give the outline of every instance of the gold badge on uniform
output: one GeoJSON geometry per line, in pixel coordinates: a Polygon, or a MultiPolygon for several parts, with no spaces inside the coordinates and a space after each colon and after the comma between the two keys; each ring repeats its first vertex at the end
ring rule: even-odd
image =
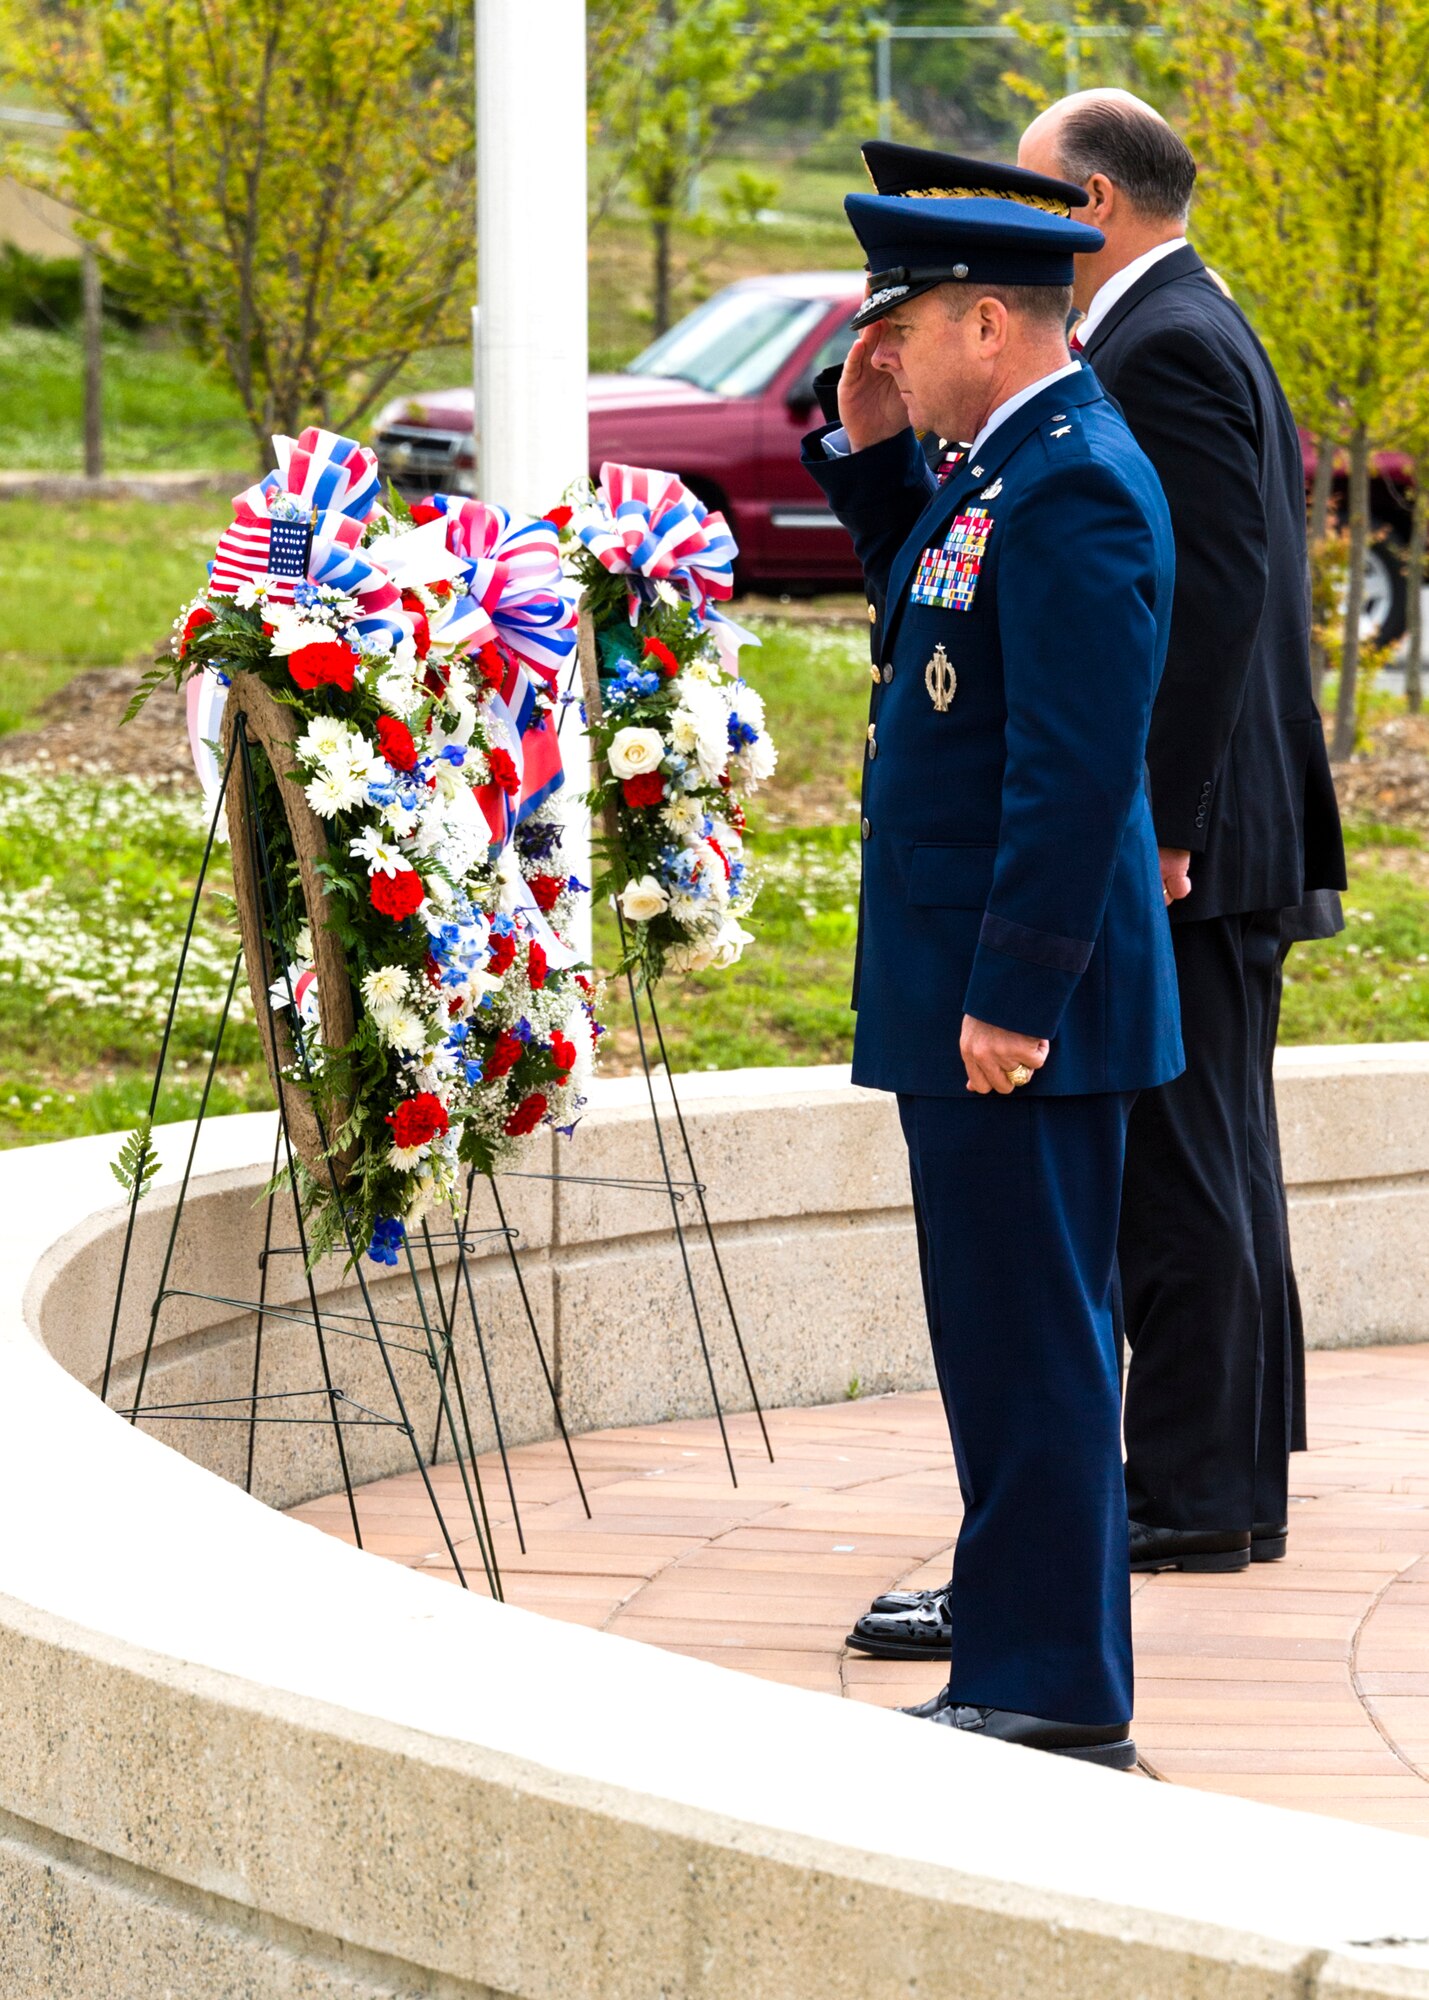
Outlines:
{"type": "Polygon", "coordinates": [[[925,685],[936,711],[943,714],[950,707],[957,690],[957,675],[942,643],[938,643],[925,669],[925,685]]]}

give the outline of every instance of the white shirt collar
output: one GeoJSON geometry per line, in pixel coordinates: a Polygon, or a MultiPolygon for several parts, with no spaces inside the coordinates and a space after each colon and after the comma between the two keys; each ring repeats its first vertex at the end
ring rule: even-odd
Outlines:
{"type": "Polygon", "coordinates": [[[1135,259],[1106,281],[1094,296],[1085,316],[1076,329],[1077,340],[1084,345],[1117,303],[1143,274],[1164,258],[1187,246],[1187,237],[1180,236],[1156,246],[1135,259]]]}
{"type": "Polygon", "coordinates": [[[1080,372],[1082,364],[1074,359],[1060,368],[1050,373],[1010,396],[993,410],[967,450],[967,463],[971,466],[993,432],[1006,420],[1050,385],[1080,372]]]}

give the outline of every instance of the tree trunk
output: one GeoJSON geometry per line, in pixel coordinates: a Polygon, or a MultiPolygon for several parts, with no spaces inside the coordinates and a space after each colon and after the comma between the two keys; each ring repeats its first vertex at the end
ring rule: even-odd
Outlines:
{"type": "Polygon", "coordinates": [[[1357,735],[1356,700],[1360,646],[1360,632],[1369,531],[1369,442],[1364,424],[1356,423],[1350,436],[1349,511],[1350,544],[1348,586],[1345,605],[1335,729],[1331,749],[1331,757],[1340,762],[1352,755],[1357,735]]]}
{"type": "Polygon", "coordinates": [[[660,213],[651,221],[654,251],[653,282],[653,328],[657,336],[666,331],[671,323],[671,224],[668,214],[660,213]]]}
{"type": "Polygon", "coordinates": [[[1415,495],[1406,563],[1407,621],[1405,664],[1407,709],[1411,714],[1420,712],[1422,705],[1423,590],[1426,544],[1429,540],[1429,487],[1422,476],[1420,462],[1415,463],[1415,495]]]}
{"type": "MultiPolygon", "coordinates": [[[[1316,560],[1318,550],[1328,531],[1330,502],[1334,471],[1335,441],[1328,433],[1321,433],[1316,440],[1316,469],[1312,483],[1308,524],[1309,553],[1312,567],[1316,560]]],[[[1317,708],[1321,703],[1327,653],[1316,622],[1312,630],[1311,647],[1312,696],[1317,708]]]]}
{"type": "Polygon", "coordinates": [[[82,280],[84,379],[83,411],[85,475],[92,480],[101,478],[103,470],[102,387],[102,282],[97,254],[92,246],[85,244],[82,251],[82,280]]]}

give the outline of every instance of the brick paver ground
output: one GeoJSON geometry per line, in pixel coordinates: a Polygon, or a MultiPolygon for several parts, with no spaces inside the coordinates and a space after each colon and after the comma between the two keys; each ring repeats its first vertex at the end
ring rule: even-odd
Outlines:
{"type": "MultiPolygon", "coordinates": [[[[526,1607],[823,1693],[887,1705],[923,1699],[941,1678],[928,1664],[869,1661],[843,1647],[851,1622],[879,1589],[945,1578],[958,1513],[951,1457],[938,1399],[923,1393],[772,1413],[773,1465],[763,1457],[752,1418],[730,1420],[740,1484],[732,1489],[711,1420],[591,1433],[575,1442],[594,1517],[585,1519],[560,1445],[546,1442],[511,1454],[527,1552],[520,1553],[497,1461],[481,1461],[507,1598],[526,1607]]],[[[1293,1460],[1290,1555],[1235,1576],[1133,1578],[1138,1681],[1136,1735],[1147,1771],[1159,1778],[1429,1835],[1429,1346],[1314,1353],[1310,1358],[1311,1450],[1293,1460]]],[[[365,1547],[455,1580],[416,1473],[369,1484],[358,1495],[365,1547]]],[[[351,1539],[346,1500],[337,1495],[294,1509],[297,1518],[351,1539]]],[[[464,1517],[455,1467],[432,1474],[456,1535],[464,1517]]],[[[474,1586],[485,1588],[473,1543],[458,1544],[474,1586]]]]}

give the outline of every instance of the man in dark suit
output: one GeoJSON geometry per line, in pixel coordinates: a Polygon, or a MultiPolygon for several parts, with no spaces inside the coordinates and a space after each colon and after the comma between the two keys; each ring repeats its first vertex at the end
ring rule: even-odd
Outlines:
{"type": "Polygon", "coordinates": [[[1243,316],[1184,238],[1196,167],[1188,151],[1154,110],[1122,92],[1079,93],[1044,112],[1024,134],[1019,163],[1082,184],[1105,247],[1078,260],[1074,301],[1085,313],[1075,339],[1161,478],[1176,535],[1176,591],[1168,660],[1150,727],[1148,762],[1162,878],[1170,901],[1188,1064],[1182,1078],[1139,1099],[1131,1121],[1119,1253],[1129,1361],[1126,1397],[1127,1489],[1133,1568],[1232,1570],[1285,1554],[1294,1386],[1290,1269],[1269,1078],[1285,912],[1316,891],[1343,887],[1343,848],[1320,720],[1311,699],[1304,482],[1296,426],[1267,356],[1243,316]]]}
{"type": "Polygon", "coordinates": [[[884,616],[866,740],[862,809],[862,946],[855,992],[854,1082],[895,1093],[909,1151],[927,1316],[965,1507],[950,1595],[951,1679],[914,1713],[934,1723],[1126,1769],[1134,1761],[1126,1517],[1119,1444],[1119,1376],[1111,1301],[1125,1131],[1135,1092],[1167,1081],[1181,1068],[1174,967],[1144,773],[1146,735],[1167,641],[1174,565],[1169,517],[1153,471],[1091,373],[1069,359],[1065,338],[1072,254],[1102,240],[1079,223],[1002,200],[853,196],[845,205],[869,259],[869,292],[840,388],[841,425],[810,434],[803,460],[850,532],[884,616]],[[940,485],[917,440],[919,428],[972,440],[965,457],[940,485]]]}

